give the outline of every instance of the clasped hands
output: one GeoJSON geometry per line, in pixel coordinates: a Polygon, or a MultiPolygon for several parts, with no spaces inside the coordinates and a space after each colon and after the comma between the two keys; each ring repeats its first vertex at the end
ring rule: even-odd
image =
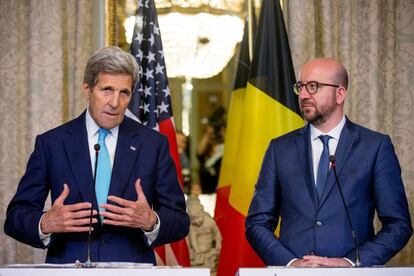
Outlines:
{"type": "Polygon", "coordinates": [[[294,261],[289,265],[292,267],[352,267],[351,263],[346,260],[342,258],[332,258],[324,257],[313,255],[307,255],[302,258],[303,259],[298,259],[294,261]]]}
{"type": "MultiPolygon", "coordinates": [[[[135,183],[135,187],[138,197],[137,201],[126,200],[115,196],[108,196],[108,200],[118,204],[119,206],[107,203],[100,206],[106,210],[99,213],[104,217],[103,224],[122,226],[134,228],[140,228],[146,231],[151,231],[157,221],[157,217],[150,207],[144,194],[140,182],[138,178],[135,183]]],[[[68,196],[70,191],[68,185],[64,183],[64,188],[62,192],[56,200],[50,210],[45,213],[42,219],[40,227],[43,234],[70,232],[89,232],[89,227],[92,204],[88,202],[64,205],[64,201],[68,196]]],[[[92,225],[98,222],[96,217],[98,213],[95,209],[92,212],[92,225]]]]}

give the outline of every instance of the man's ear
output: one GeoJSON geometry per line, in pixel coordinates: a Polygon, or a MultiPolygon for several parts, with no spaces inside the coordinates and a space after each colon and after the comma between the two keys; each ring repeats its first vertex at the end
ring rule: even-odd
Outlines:
{"type": "Polygon", "coordinates": [[[344,103],[346,97],[347,91],[347,89],[342,86],[338,87],[336,92],[337,94],[336,100],[339,105],[344,103]]]}
{"type": "Polygon", "coordinates": [[[85,96],[87,97],[85,98],[89,98],[91,92],[90,89],[89,85],[87,83],[83,83],[82,88],[83,91],[85,96]]]}

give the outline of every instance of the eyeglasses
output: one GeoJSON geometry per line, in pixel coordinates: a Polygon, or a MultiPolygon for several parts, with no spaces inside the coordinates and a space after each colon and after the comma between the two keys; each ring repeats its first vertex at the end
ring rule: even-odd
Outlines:
{"type": "Polygon", "coordinates": [[[310,81],[306,83],[304,83],[300,81],[296,82],[298,83],[293,84],[293,92],[297,95],[299,95],[302,88],[305,87],[308,93],[310,94],[314,94],[318,92],[319,87],[325,86],[329,86],[339,88],[340,86],[338,85],[323,83],[315,81],[310,81]]]}

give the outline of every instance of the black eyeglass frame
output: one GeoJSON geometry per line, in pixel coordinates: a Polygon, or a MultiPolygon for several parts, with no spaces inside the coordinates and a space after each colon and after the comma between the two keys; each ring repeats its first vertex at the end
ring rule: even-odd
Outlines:
{"type": "Polygon", "coordinates": [[[299,82],[293,84],[293,92],[297,95],[299,95],[302,88],[303,87],[305,87],[307,92],[312,95],[317,93],[318,92],[320,87],[325,86],[329,86],[338,88],[342,86],[338,85],[332,84],[317,82],[319,81],[311,81],[304,83],[300,82],[302,81],[297,81],[299,82]],[[311,92],[309,88],[308,89],[308,85],[316,85],[316,87],[315,91],[311,92]]]}

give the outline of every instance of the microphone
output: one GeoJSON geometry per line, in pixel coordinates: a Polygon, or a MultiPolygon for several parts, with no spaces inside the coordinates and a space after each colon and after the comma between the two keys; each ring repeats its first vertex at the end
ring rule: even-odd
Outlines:
{"type": "Polygon", "coordinates": [[[359,247],[356,235],[353,227],[352,224],[347,206],[345,200],[339,181],[339,179],[336,170],[336,165],[335,160],[336,162],[336,157],[332,154],[329,159],[330,159],[332,169],[333,169],[336,181],[336,183],[338,187],[342,201],[346,214],[346,216],[350,226],[353,239],[354,246],[355,252],[355,266],[357,267],[361,267],[362,265],[359,254],[359,247]]]}
{"type": "MultiPolygon", "coordinates": [[[[91,205],[91,208],[90,218],[89,225],[88,239],[87,252],[87,259],[84,265],[84,267],[89,268],[93,267],[91,260],[91,245],[92,227],[93,209],[91,205]]],[[[96,196],[95,192],[96,180],[96,176],[98,161],[100,147],[99,143],[94,145],[95,155],[94,175],[93,181],[94,185],[92,185],[92,195],[91,204],[93,205],[93,200],[96,196]]]]}

